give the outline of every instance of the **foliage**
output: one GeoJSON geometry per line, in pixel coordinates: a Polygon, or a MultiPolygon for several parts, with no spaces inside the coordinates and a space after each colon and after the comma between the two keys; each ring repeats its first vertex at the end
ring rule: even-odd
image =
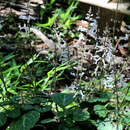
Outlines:
{"type": "Polygon", "coordinates": [[[73,95],[71,94],[57,93],[56,93],[51,96],[53,101],[58,105],[63,108],[65,108],[65,107],[73,102],[73,95]]]}
{"type": "Polygon", "coordinates": [[[54,13],[52,17],[48,18],[48,22],[44,24],[37,24],[38,27],[42,27],[44,29],[50,29],[48,30],[52,31],[52,26],[56,24],[56,19],[58,22],[58,24],[56,28],[62,32],[62,35],[67,35],[65,30],[68,30],[70,36],[71,34],[73,38],[74,33],[70,30],[68,29],[71,29],[72,25],[76,23],[76,19],[77,20],[82,16],[76,15],[78,16],[73,16],[73,13],[76,8],[77,8],[78,2],[69,2],[72,4],[65,10],[67,11],[62,11],[61,9],[57,9],[54,11],[53,11],[54,13]],[[60,23],[60,27],[59,25],[60,23]]]}
{"type": "Polygon", "coordinates": [[[73,119],[76,121],[85,121],[89,119],[90,117],[90,116],[89,112],[85,109],[81,110],[83,109],[76,109],[73,113],[73,119]]]}
{"type": "Polygon", "coordinates": [[[100,116],[98,117],[106,117],[107,113],[107,110],[105,106],[103,105],[95,105],[94,108],[95,113],[98,115],[100,116]]]}
{"type": "Polygon", "coordinates": [[[0,121],[0,127],[4,125],[6,123],[7,119],[7,118],[4,113],[0,113],[0,118],[1,116],[0,121]]]}
{"type": "MultiPolygon", "coordinates": [[[[125,88],[121,87],[109,88],[105,88],[102,82],[105,81],[105,77],[103,74],[110,73],[103,68],[103,63],[98,58],[97,67],[99,64],[99,71],[93,79],[90,74],[89,81],[82,79],[83,71],[83,65],[80,64],[80,58],[77,54],[78,59],[77,61],[67,58],[70,60],[63,62],[58,61],[59,57],[55,52],[48,52],[48,54],[42,54],[31,51],[26,50],[26,45],[24,49],[19,48],[15,51],[3,51],[0,47],[0,130],[28,130],[40,128],[43,129],[76,130],[88,129],[99,130],[116,130],[117,128],[120,130],[127,129],[130,124],[130,114],[128,109],[130,98],[130,82],[127,82],[125,88]],[[79,63],[82,70],[75,69],[79,63]]],[[[51,32],[54,39],[56,41],[54,32],[62,33],[60,34],[64,37],[70,38],[69,32],[73,33],[76,38],[76,33],[72,32],[73,28],[76,22],[80,17],[78,14],[74,15],[76,10],[78,6],[78,2],[72,0],[68,0],[69,7],[66,9],[58,8],[60,9],[55,8],[55,3],[59,0],[51,0],[45,2],[46,9],[40,9],[40,23],[37,24],[37,26],[42,28],[45,33],[51,32]],[[41,23],[44,21],[43,18],[48,12],[52,14],[46,19],[47,23],[41,23]]],[[[18,36],[17,41],[20,42],[22,38],[22,40],[30,43],[31,41],[30,33],[26,34],[27,33],[21,31],[16,33],[15,38],[18,36]]],[[[120,71],[115,73],[114,77],[111,83],[112,86],[118,86],[118,83],[121,72],[120,71]]],[[[4,28],[2,24],[0,24],[0,32],[4,28]]],[[[38,42],[37,38],[33,38],[37,41],[33,42],[38,42]]],[[[93,53],[97,53],[95,49],[93,53]]],[[[95,58],[92,62],[96,62],[95,58]]],[[[11,41],[13,39],[6,39],[11,41]]],[[[84,39],[80,40],[84,42],[84,39]]],[[[105,60],[102,57],[101,60],[105,60]]],[[[95,74],[91,72],[93,76],[95,74]]],[[[13,18],[13,22],[15,21],[13,18]]],[[[81,55],[81,59],[83,58],[81,55]]]]}
{"type": "Polygon", "coordinates": [[[64,30],[65,29],[69,29],[72,23],[73,24],[78,18],[79,20],[80,16],[72,17],[71,16],[73,12],[76,8],[78,3],[73,2],[70,6],[66,11],[67,12],[61,12],[63,11],[59,10],[60,18],[59,23],[60,21],[61,25],[63,25],[64,30]]]}
{"type": "MultiPolygon", "coordinates": [[[[117,129],[115,124],[114,126],[111,122],[106,122],[108,121],[99,123],[97,129],[100,130],[116,130],[117,129]]],[[[118,130],[122,130],[122,125],[119,125],[118,128],[118,130]]]]}
{"type": "Polygon", "coordinates": [[[10,124],[9,128],[10,126],[9,130],[15,130],[13,129],[18,130],[29,130],[29,129],[34,127],[35,123],[37,122],[40,117],[40,113],[36,111],[31,111],[25,114],[20,118],[16,121],[14,121],[10,124]]]}
{"type": "Polygon", "coordinates": [[[48,18],[48,22],[45,24],[37,24],[38,26],[46,29],[50,29],[51,31],[51,28],[53,25],[58,15],[57,10],[54,15],[53,14],[52,18],[48,18]]]}

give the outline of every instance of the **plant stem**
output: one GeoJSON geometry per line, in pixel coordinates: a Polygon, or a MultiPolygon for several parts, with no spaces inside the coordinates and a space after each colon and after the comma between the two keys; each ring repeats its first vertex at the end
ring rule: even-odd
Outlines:
{"type": "Polygon", "coordinates": [[[115,76],[114,83],[115,87],[116,101],[116,130],[118,130],[119,126],[118,123],[119,117],[118,119],[119,115],[119,99],[118,92],[117,79],[116,74],[115,76]]]}
{"type": "Polygon", "coordinates": [[[3,83],[6,93],[8,92],[7,89],[6,82],[5,84],[4,78],[2,72],[0,75],[0,78],[3,83]]]}

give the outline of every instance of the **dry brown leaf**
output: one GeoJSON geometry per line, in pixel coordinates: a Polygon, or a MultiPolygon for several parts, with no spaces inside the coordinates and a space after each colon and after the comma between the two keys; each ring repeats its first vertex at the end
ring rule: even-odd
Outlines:
{"type": "Polygon", "coordinates": [[[83,27],[84,28],[88,28],[88,24],[86,24],[79,20],[77,20],[76,25],[79,26],[83,27]]]}
{"type": "Polygon", "coordinates": [[[118,49],[122,55],[127,56],[128,55],[128,51],[119,45],[118,48],[118,49]]]}

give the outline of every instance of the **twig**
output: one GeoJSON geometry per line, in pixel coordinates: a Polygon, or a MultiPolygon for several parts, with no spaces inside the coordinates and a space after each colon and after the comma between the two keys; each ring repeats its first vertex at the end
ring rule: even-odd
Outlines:
{"type": "Polygon", "coordinates": [[[61,48],[58,48],[57,44],[53,41],[49,39],[48,38],[48,37],[43,34],[40,30],[35,28],[31,28],[32,32],[46,44],[47,44],[48,47],[53,51],[55,51],[55,48],[58,55],[61,55],[62,51],[61,48]]]}

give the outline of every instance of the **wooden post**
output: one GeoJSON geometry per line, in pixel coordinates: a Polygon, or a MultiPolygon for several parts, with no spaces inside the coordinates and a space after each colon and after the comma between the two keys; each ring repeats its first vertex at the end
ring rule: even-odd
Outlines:
{"type": "Polygon", "coordinates": [[[96,6],[97,6],[108,9],[115,11],[116,9],[119,13],[123,13],[129,15],[130,15],[130,2],[118,3],[118,5],[117,7],[117,3],[113,2],[107,2],[110,0],[77,0],[80,2],[87,3],[85,4],[90,4],[96,6]]]}

